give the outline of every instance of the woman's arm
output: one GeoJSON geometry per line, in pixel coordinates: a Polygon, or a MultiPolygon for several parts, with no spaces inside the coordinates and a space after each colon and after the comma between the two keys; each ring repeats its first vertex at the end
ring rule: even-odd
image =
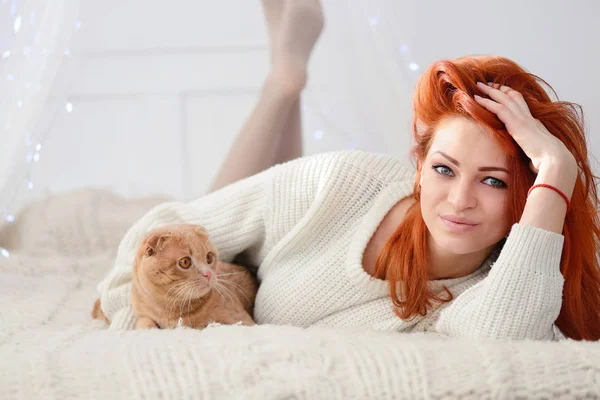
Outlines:
{"type": "MultiPolygon", "coordinates": [[[[542,187],[538,187],[533,190],[529,196],[519,223],[536,227],[559,234],[563,232],[564,223],[567,209],[567,205],[563,198],[553,190],[542,187]]],[[[570,199],[573,193],[578,171],[576,161],[570,153],[565,155],[565,159],[557,160],[548,160],[540,166],[540,169],[534,184],[542,183],[551,185],[559,189],[570,199]]]]}
{"type": "Polygon", "coordinates": [[[121,241],[113,268],[99,285],[97,289],[101,297],[102,310],[111,322],[110,329],[134,329],[135,321],[131,308],[131,293],[132,267],[137,247],[146,233],[156,227],[172,223],[186,223],[202,225],[208,232],[210,240],[218,250],[220,259],[228,263],[245,250],[258,266],[263,256],[302,219],[326,184],[341,163],[347,164],[364,156],[359,152],[329,152],[300,158],[274,166],[260,173],[238,181],[189,203],[172,202],[162,204],[152,209],[130,228],[121,241]]]}
{"type": "MultiPolygon", "coordinates": [[[[535,188],[529,196],[520,222],[514,225],[503,248],[488,277],[462,294],[443,312],[438,325],[439,331],[453,336],[484,337],[498,339],[557,339],[557,333],[554,324],[560,313],[564,280],[560,272],[560,265],[564,240],[562,233],[567,208],[565,200],[553,190],[544,188],[535,188]]],[[[573,163],[567,159],[541,163],[535,183],[546,183],[557,187],[570,198],[574,187],[577,168],[573,163]]]]}
{"type": "Polygon", "coordinates": [[[458,296],[447,308],[442,311],[436,327],[438,332],[448,335],[475,338],[510,339],[556,339],[556,331],[553,325],[559,314],[562,303],[562,291],[564,280],[560,272],[560,263],[564,237],[559,234],[532,226],[520,224],[514,225],[498,258],[487,277],[458,296]]]}
{"type": "MultiPolygon", "coordinates": [[[[565,200],[555,190],[537,187],[533,190],[528,198],[520,221],[512,229],[498,259],[493,265],[488,277],[464,292],[442,311],[437,326],[439,332],[455,336],[480,337],[511,339],[554,339],[558,336],[554,324],[561,310],[564,280],[560,268],[564,239],[562,234],[567,207],[565,200]]],[[[537,175],[535,183],[549,184],[561,190],[570,200],[578,174],[577,164],[574,157],[560,140],[550,133],[541,122],[533,118],[522,95],[508,87],[478,82],[478,88],[490,98],[474,95],[477,102],[497,115],[504,124],[507,130],[530,159],[532,169],[537,175]]]]}
{"type": "Polygon", "coordinates": [[[270,201],[269,197],[271,181],[281,166],[276,166],[260,173],[236,182],[220,190],[204,196],[190,203],[172,202],[164,203],[153,208],[131,227],[121,240],[113,268],[97,287],[101,300],[102,310],[111,322],[110,329],[134,329],[135,321],[131,308],[131,293],[132,269],[137,247],[146,233],[154,228],[171,223],[185,223],[201,225],[206,229],[213,244],[218,249],[220,259],[228,263],[239,253],[249,248],[264,246],[267,227],[267,216],[270,201]]]}

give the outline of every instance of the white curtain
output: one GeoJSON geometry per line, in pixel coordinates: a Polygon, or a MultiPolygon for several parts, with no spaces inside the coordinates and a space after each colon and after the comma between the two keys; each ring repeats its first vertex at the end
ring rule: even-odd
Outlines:
{"type": "Polygon", "coordinates": [[[338,150],[340,145],[340,136],[344,137],[345,147],[382,152],[398,155],[407,153],[410,142],[412,91],[417,78],[422,73],[421,68],[413,57],[412,46],[414,2],[400,2],[384,0],[370,1],[322,1],[327,24],[309,67],[309,83],[303,99],[304,105],[305,134],[310,135],[309,146],[312,140],[330,142],[319,146],[319,150],[329,147],[338,150]]]}
{"type": "Polygon", "coordinates": [[[13,220],[15,212],[33,193],[35,183],[30,180],[30,174],[40,156],[46,134],[49,130],[56,113],[69,107],[65,99],[69,73],[74,64],[75,58],[69,47],[73,34],[79,29],[78,19],[79,0],[0,0],[0,225],[13,220]]]}

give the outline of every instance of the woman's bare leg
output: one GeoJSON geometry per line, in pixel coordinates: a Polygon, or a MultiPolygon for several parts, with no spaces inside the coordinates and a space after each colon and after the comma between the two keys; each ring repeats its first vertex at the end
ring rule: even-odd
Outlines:
{"type": "MultiPolygon", "coordinates": [[[[277,149],[276,163],[281,163],[303,156],[302,128],[301,109],[301,92],[291,109],[290,109],[286,125],[277,149]]],[[[304,54],[308,60],[312,51],[314,44],[323,28],[324,22],[322,8],[319,0],[310,0],[297,3],[303,3],[305,9],[302,11],[308,15],[305,19],[307,26],[304,33],[309,35],[314,32],[317,32],[311,47],[304,50],[304,54]]],[[[263,3],[268,2],[277,3],[281,4],[284,1],[276,0],[263,0],[263,3]]],[[[281,46],[284,48],[294,46],[285,44],[281,46]]],[[[307,61],[302,65],[306,67],[307,61]]],[[[285,39],[282,39],[283,44],[285,39]]]]}
{"type": "Polygon", "coordinates": [[[299,94],[297,99],[291,107],[289,111],[287,121],[280,139],[275,158],[275,163],[278,164],[301,157],[303,154],[302,129],[301,113],[300,109],[301,105],[301,98],[299,94]]]}
{"type": "Polygon", "coordinates": [[[267,77],[260,94],[259,100],[240,131],[213,182],[210,190],[214,191],[231,183],[257,173],[275,164],[278,147],[282,130],[286,123],[290,108],[296,102],[297,96],[294,92],[286,91],[278,81],[278,77],[274,73],[267,77]]]}
{"type": "Polygon", "coordinates": [[[243,126],[211,186],[211,192],[231,183],[257,173],[274,165],[302,155],[301,119],[300,114],[300,94],[306,83],[306,68],[313,48],[323,27],[323,17],[319,0],[262,0],[271,42],[271,51],[272,69],[262,88],[258,102],[243,126]]]}

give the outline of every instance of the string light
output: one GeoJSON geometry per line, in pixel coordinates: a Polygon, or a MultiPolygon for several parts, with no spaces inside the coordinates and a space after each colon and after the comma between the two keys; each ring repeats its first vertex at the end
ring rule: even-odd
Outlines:
{"type": "MultiPolygon", "coordinates": [[[[29,35],[28,40],[29,42],[20,49],[14,47],[8,49],[0,50],[0,59],[5,60],[19,53],[26,57],[30,57],[33,54],[41,54],[43,56],[51,56],[48,47],[43,47],[39,46],[42,41],[44,32],[40,30],[34,31],[28,31],[24,29],[24,24],[32,25],[36,25],[36,12],[32,10],[29,15],[23,15],[17,14],[17,2],[13,0],[12,4],[10,14],[13,19],[12,31],[16,34],[22,35],[24,34],[29,35]]],[[[28,177],[23,184],[31,191],[36,187],[30,176],[31,172],[32,164],[40,161],[42,144],[37,135],[27,131],[25,134],[25,147],[30,149],[25,152],[24,160],[27,166],[25,172],[28,177]],[[34,134],[36,136],[35,147],[32,139],[34,134]]],[[[34,81],[30,80],[18,82],[21,78],[20,71],[16,71],[6,72],[5,79],[8,81],[17,81],[22,89],[33,90],[34,96],[42,87],[42,83],[38,81],[34,81]]],[[[13,223],[16,219],[14,215],[5,207],[4,211],[0,212],[0,220],[9,223],[13,223]]],[[[24,98],[19,99],[16,97],[15,101],[17,113],[27,109],[28,104],[28,100],[24,98]]],[[[3,121],[4,130],[9,131],[12,129],[11,122],[8,118],[3,121]]],[[[73,112],[73,103],[65,101],[64,106],[67,113],[73,112]]],[[[0,255],[6,258],[10,258],[10,252],[3,247],[0,247],[0,255]]],[[[79,31],[82,26],[82,22],[78,19],[74,24],[75,31],[79,31]]],[[[63,50],[66,57],[72,57],[72,51],[68,47],[63,50]]],[[[44,68],[45,63],[37,63],[40,68],[44,68]]],[[[8,0],[1,0],[4,5],[8,0]]],[[[10,208],[11,204],[4,204],[10,208]]],[[[23,70],[23,74],[27,70],[23,70]]]]}
{"type": "Polygon", "coordinates": [[[14,33],[16,34],[20,31],[21,25],[21,17],[20,15],[15,19],[14,26],[14,33]]]}
{"type": "MultiPolygon", "coordinates": [[[[40,30],[30,31],[25,31],[25,23],[35,25],[36,21],[36,14],[35,10],[28,15],[17,14],[17,2],[13,0],[12,4],[10,14],[13,19],[12,29],[15,35],[29,35],[25,40],[29,42],[20,49],[14,47],[0,52],[0,58],[5,60],[19,53],[26,57],[30,57],[35,51],[40,52],[45,56],[51,56],[48,46],[40,49],[39,45],[42,41],[44,32],[40,30]]],[[[25,172],[28,177],[23,184],[32,192],[35,186],[33,181],[30,176],[32,164],[40,161],[42,145],[41,141],[32,142],[32,133],[28,131],[25,134],[25,145],[28,149],[25,154],[24,160],[27,166],[25,172]]],[[[37,81],[33,82],[30,80],[23,82],[17,82],[23,78],[19,75],[26,72],[28,70],[7,72],[5,76],[7,81],[15,81],[24,86],[20,87],[29,90],[33,89],[33,94],[41,89],[42,83],[37,81]]],[[[0,214],[0,220],[9,223],[13,223],[16,218],[6,207],[0,214]]],[[[28,100],[24,98],[18,99],[14,99],[16,106],[16,112],[23,112],[20,110],[26,110],[28,105],[28,100]]],[[[4,128],[7,132],[14,128],[11,125],[11,121],[7,118],[4,122],[4,128]]],[[[0,255],[7,258],[11,255],[5,248],[0,247],[0,255]]],[[[74,105],[70,102],[66,102],[65,105],[66,112],[71,113],[74,105]]],[[[64,49],[64,55],[68,57],[72,56],[72,51],[68,47],[64,49]]],[[[75,24],[74,29],[79,30],[82,26],[81,21],[77,20],[75,24]]],[[[37,63],[40,68],[44,68],[45,63],[37,63]]],[[[2,0],[4,4],[8,1],[2,0]]],[[[7,206],[11,206],[10,202],[7,206]]]]}

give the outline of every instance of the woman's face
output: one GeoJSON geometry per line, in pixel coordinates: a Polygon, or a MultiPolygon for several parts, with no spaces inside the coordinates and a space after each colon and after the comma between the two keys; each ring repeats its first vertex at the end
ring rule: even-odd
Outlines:
{"type": "Polygon", "coordinates": [[[491,248],[507,234],[511,227],[509,212],[509,190],[507,186],[509,176],[505,153],[486,131],[474,122],[463,117],[451,117],[442,121],[436,130],[433,142],[423,165],[421,176],[421,209],[424,220],[435,245],[442,251],[456,255],[473,253],[491,248]],[[448,221],[453,219],[459,222],[462,217],[463,225],[448,221]]]}

